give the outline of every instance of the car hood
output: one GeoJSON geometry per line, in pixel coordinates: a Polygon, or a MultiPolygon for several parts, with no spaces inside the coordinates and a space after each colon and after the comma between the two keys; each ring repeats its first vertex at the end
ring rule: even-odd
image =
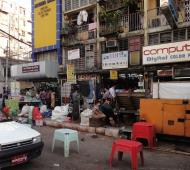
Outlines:
{"type": "Polygon", "coordinates": [[[1,122],[0,125],[0,144],[2,145],[9,144],[17,142],[29,140],[40,135],[40,133],[35,130],[31,129],[33,128],[28,127],[25,125],[12,121],[8,122],[1,122]]]}

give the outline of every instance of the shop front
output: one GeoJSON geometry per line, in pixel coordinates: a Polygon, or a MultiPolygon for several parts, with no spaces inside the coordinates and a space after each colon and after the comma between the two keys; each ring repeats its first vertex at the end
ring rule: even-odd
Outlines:
{"type": "Polygon", "coordinates": [[[129,60],[129,56],[128,58],[129,52],[127,51],[119,51],[121,52],[107,53],[102,55],[102,67],[103,71],[102,78],[102,83],[105,88],[109,88],[113,86],[115,86],[116,98],[116,106],[119,112],[123,114],[131,113],[135,115],[138,111],[140,98],[144,98],[145,96],[144,81],[144,70],[140,67],[136,69],[132,68],[129,68],[128,64],[129,60]]]}
{"type": "MultiPolygon", "coordinates": [[[[40,94],[51,91],[55,91],[57,104],[59,101],[59,95],[58,91],[59,89],[58,78],[57,80],[58,74],[58,65],[56,62],[48,61],[42,61],[40,62],[29,63],[27,64],[15,65],[11,66],[11,76],[15,81],[11,83],[11,97],[17,98],[21,98],[22,102],[26,101],[27,102],[34,102],[38,100],[36,96],[40,96],[40,94]],[[34,94],[36,95],[34,97],[33,93],[34,94]]],[[[39,98],[42,100],[44,99],[39,98]]]]}
{"type": "Polygon", "coordinates": [[[190,41],[182,41],[180,42],[170,43],[151,46],[147,46],[143,48],[143,64],[149,76],[152,75],[151,87],[152,95],[152,99],[145,99],[141,100],[140,109],[140,118],[155,125],[156,132],[160,134],[178,136],[189,137],[190,132],[189,128],[189,121],[188,112],[190,95],[189,91],[190,85],[190,73],[189,69],[190,65],[190,41]],[[154,106],[156,107],[149,107],[154,106]]]}

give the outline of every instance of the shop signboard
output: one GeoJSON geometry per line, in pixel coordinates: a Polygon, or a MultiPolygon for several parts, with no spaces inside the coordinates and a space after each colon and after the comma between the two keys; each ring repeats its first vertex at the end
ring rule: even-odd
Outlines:
{"type": "Polygon", "coordinates": [[[22,69],[22,73],[26,73],[35,72],[39,72],[40,70],[40,65],[34,65],[32,66],[23,66],[22,69]]]}
{"type": "Polygon", "coordinates": [[[37,62],[24,64],[15,65],[11,66],[11,77],[16,79],[17,80],[27,80],[31,79],[48,78],[57,78],[58,76],[58,64],[57,62],[49,61],[39,61],[41,62],[37,62]]]}
{"type": "Polygon", "coordinates": [[[182,41],[184,42],[179,42],[164,44],[143,47],[143,65],[157,64],[174,63],[181,62],[185,62],[190,61],[190,41],[182,41]]]}
{"type": "Polygon", "coordinates": [[[75,80],[74,67],[74,65],[72,64],[67,64],[67,82],[74,82],[75,80]]]}
{"type": "Polygon", "coordinates": [[[118,52],[108,53],[102,54],[102,69],[115,69],[124,68],[128,68],[128,51],[122,51],[118,52]]]}
{"type": "Polygon", "coordinates": [[[80,58],[80,49],[72,49],[74,50],[69,50],[68,53],[68,60],[80,59],[78,58],[80,58]]]}
{"type": "Polygon", "coordinates": [[[56,45],[56,30],[57,32],[56,23],[56,19],[57,19],[56,15],[57,7],[56,0],[33,0],[34,2],[34,43],[34,48],[41,48],[56,45]]]}
{"type": "Polygon", "coordinates": [[[118,74],[117,70],[110,70],[110,79],[113,80],[117,80],[118,78],[118,74]]]}
{"type": "Polygon", "coordinates": [[[173,70],[171,69],[167,69],[169,70],[157,70],[157,75],[160,77],[172,77],[173,75],[173,70]]]}

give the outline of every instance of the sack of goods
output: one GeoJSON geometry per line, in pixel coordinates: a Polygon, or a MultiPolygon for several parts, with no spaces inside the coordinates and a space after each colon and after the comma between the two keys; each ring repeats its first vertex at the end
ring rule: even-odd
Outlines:
{"type": "Polygon", "coordinates": [[[87,109],[82,112],[81,113],[81,121],[80,125],[85,126],[89,126],[89,120],[92,116],[93,115],[93,111],[91,109],[87,109]]]}
{"type": "Polygon", "coordinates": [[[52,112],[52,116],[51,119],[55,121],[60,122],[68,121],[68,117],[67,116],[69,112],[68,113],[69,107],[69,105],[64,105],[66,106],[56,106],[52,112]]]}

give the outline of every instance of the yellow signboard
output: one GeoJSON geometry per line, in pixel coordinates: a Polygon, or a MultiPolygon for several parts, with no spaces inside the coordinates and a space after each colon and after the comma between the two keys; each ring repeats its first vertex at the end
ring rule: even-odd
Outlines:
{"type": "Polygon", "coordinates": [[[110,79],[113,80],[117,80],[118,78],[118,74],[117,70],[110,70],[110,79]]]}
{"type": "Polygon", "coordinates": [[[75,80],[74,67],[74,65],[72,64],[67,64],[67,81],[70,82],[74,82],[75,80]]]}
{"type": "Polygon", "coordinates": [[[49,46],[56,45],[56,0],[34,0],[34,48],[41,48],[49,46]]]}

